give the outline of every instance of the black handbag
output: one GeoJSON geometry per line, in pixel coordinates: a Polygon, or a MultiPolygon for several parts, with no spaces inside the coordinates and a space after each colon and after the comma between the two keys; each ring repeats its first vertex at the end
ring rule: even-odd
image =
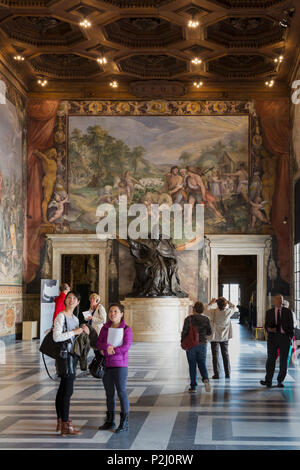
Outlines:
{"type": "Polygon", "coordinates": [[[105,358],[102,354],[99,358],[94,357],[94,358],[89,365],[89,369],[91,374],[94,378],[100,379],[104,379],[103,378],[105,371],[105,358]]]}
{"type": "MultiPolygon", "coordinates": [[[[53,338],[53,327],[45,337],[42,342],[40,346],[39,350],[42,354],[42,356],[46,371],[51,380],[55,380],[50,374],[47,367],[44,356],[45,355],[52,358],[56,360],[56,367],[57,375],[60,377],[75,373],[77,363],[74,357],[70,352],[72,348],[72,343],[71,339],[59,342],[55,342],[53,338]]],[[[67,327],[66,316],[64,325],[63,332],[67,332],[67,327]]]]}
{"type": "Polygon", "coordinates": [[[67,357],[63,358],[61,357],[55,360],[56,372],[59,378],[64,377],[71,375],[75,375],[76,373],[77,361],[77,356],[70,353],[68,353],[67,357]]]}
{"type": "MultiPolygon", "coordinates": [[[[59,342],[55,342],[53,338],[53,327],[45,337],[42,342],[39,349],[41,353],[54,359],[67,358],[68,354],[71,350],[72,346],[72,342],[70,339],[63,341],[59,342]]],[[[65,320],[63,332],[67,332],[66,316],[65,320]]]]}

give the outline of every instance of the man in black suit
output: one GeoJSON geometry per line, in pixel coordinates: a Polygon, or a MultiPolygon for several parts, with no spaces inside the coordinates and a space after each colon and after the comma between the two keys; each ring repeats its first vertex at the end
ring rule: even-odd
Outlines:
{"type": "Polygon", "coordinates": [[[275,369],[276,360],[278,349],[280,353],[280,367],[277,379],[278,387],[284,387],[283,382],[287,372],[287,365],[289,351],[292,339],[294,335],[294,326],[293,315],[291,310],[283,306],[283,297],[281,294],[277,294],[274,299],[275,307],[266,312],[265,327],[267,334],[267,352],[266,373],[265,380],[261,380],[260,383],[265,386],[270,387],[272,386],[272,381],[275,369]]]}

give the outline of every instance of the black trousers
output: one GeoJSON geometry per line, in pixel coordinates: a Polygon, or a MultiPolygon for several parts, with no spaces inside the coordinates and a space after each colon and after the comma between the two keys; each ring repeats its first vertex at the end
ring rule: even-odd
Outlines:
{"type": "Polygon", "coordinates": [[[268,333],[267,347],[267,351],[266,374],[265,381],[271,385],[275,369],[277,355],[278,349],[280,354],[280,363],[279,372],[277,378],[278,383],[283,382],[286,376],[287,372],[287,363],[289,351],[291,343],[291,339],[287,335],[279,333],[268,333]]]}
{"type": "Polygon", "coordinates": [[[57,418],[61,418],[63,422],[68,422],[69,418],[70,400],[73,393],[74,386],[75,374],[72,374],[61,378],[60,384],[57,392],[56,399],[55,403],[56,407],[57,418]]]}
{"type": "Polygon", "coordinates": [[[230,363],[228,349],[228,341],[224,341],[220,342],[211,342],[211,349],[212,353],[213,365],[214,374],[215,376],[219,376],[220,369],[219,360],[219,347],[221,348],[221,352],[223,360],[224,370],[226,375],[230,375],[230,363]]]}

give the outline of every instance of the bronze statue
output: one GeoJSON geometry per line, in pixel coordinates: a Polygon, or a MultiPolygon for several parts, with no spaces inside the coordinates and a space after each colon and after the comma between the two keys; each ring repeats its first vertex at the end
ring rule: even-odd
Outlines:
{"type": "Polygon", "coordinates": [[[129,239],[130,250],[135,259],[136,273],[136,278],[133,287],[133,291],[129,296],[136,297],[160,297],[164,296],[187,297],[187,294],[181,289],[178,274],[177,258],[174,243],[169,239],[163,239],[160,234],[159,239],[139,239],[135,240],[129,239]]]}

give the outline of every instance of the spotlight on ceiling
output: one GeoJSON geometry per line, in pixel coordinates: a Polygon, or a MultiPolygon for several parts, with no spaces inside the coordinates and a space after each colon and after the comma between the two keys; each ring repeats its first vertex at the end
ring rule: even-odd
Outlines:
{"type": "Polygon", "coordinates": [[[280,57],[274,59],[274,61],[276,64],[281,63],[282,63],[284,58],[283,55],[278,56],[280,57]]]}
{"type": "Polygon", "coordinates": [[[267,87],[272,88],[274,86],[275,80],[273,79],[270,80],[265,82],[265,84],[267,87]]]}
{"type": "Polygon", "coordinates": [[[48,81],[45,79],[38,79],[37,82],[39,86],[44,87],[48,84],[48,81]]]}
{"type": "Polygon", "coordinates": [[[103,57],[99,57],[97,60],[98,63],[102,65],[107,63],[107,60],[105,56],[101,56],[103,57]]]}
{"type": "Polygon", "coordinates": [[[14,58],[15,61],[21,62],[25,60],[25,58],[23,56],[19,55],[15,55],[14,58]]]}
{"type": "Polygon", "coordinates": [[[81,27],[87,29],[91,27],[91,23],[88,19],[84,19],[82,20],[81,20],[79,24],[80,26],[81,27]]]}
{"type": "Polygon", "coordinates": [[[199,88],[203,86],[203,82],[201,81],[195,81],[194,80],[193,85],[195,88],[199,88]]]}
{"type": "Polygon", "coordinates": [[[113,88],[117,88],[118,86],[118,82],[114,80],[115,81],[111,81],[109,85],[113,88]]]}
{"type": "Polygon", "coordinates": [[[194,19],[195,18],[193,18],[189,20],[188,23],[188,27],[191,28],[195,29],[196,28],[199,26],[199,21],[194,19]]]}
{"type": "Polygon", "coordinates": [[[196,65],[198,65],[202,63],[202,60],[197,57],[196,57],[190,61],[192,62],[192,63],[196,65]]]}

